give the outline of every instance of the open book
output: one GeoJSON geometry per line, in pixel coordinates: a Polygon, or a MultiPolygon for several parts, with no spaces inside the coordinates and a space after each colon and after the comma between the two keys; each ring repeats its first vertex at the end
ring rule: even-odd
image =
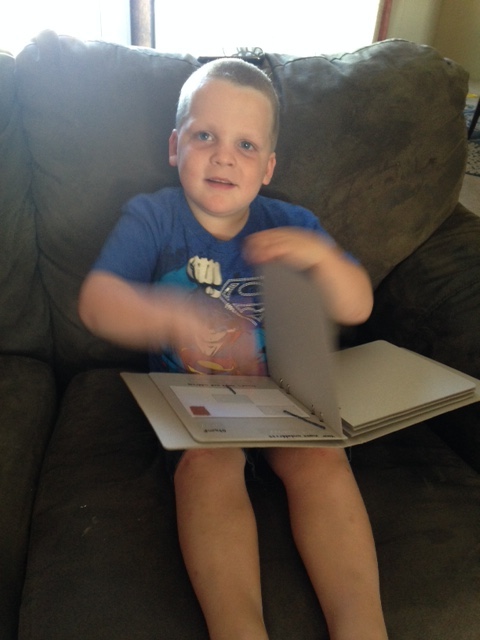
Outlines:
{"type": "Polygon", "coordinates": [[[318,287],[305,275],[280,264],[270,264],[263,267],[266,341],[269,377],[151,373],[121,373],[124,379],[166,449],[182,449],[218,446],[266,447],[271,446],[329,446],[346,447],[368,441],[443,413],[480,400],[480,381],[444,365],[384,341],[377,341],[336,352],[332,327],[326,315],[318,287]]]}

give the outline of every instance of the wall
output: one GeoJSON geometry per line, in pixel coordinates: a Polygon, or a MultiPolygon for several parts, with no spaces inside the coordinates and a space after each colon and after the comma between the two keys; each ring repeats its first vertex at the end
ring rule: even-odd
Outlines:
{"type": "Polygon", "coordinates": [[[446,57],[452,58],[468,70],[472,79],[480,81],[480,0],[393,0],[388,34],[389,38],[395,37],[404,38],[415,42],[427,44],[435,47],[446,57]]]}
{"type": "Polygon", "coordinates": [[[441,0],[393,0],[390,18],[388,33],[388,38],[404,38],[411,41],[419,43],[433,45],[437,24],[442,4],[441,0]]]}
{"type": "Polygon", "coordinates": [[[439,19],[433,45],[447,57],[454,59],[467,69],[474,80],[480,80],[480,2],[476,0],[443,0],[439,19]]]}

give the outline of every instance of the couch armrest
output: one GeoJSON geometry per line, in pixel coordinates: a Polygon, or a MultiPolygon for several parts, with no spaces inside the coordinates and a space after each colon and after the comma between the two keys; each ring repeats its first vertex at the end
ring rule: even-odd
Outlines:
{"type": "MultiPolygon", "coordinates": [[[[458,369],[480,379],[480,334],[478,322],[480,315],[480,218],[459,204],[451,215],[425,243],[392,271],[376,290],[374,310],[370,319],[360,330],[362,340],[384,339],[413,350],[458,369]]],[[[480,404],[448,414],[432,424],[442,424],[442,433],[468,461],[480,470],[480,404]],[[452,437],[451,424],[455,424],[455,438],[452,437]]]]}
{"type": "Polygon", "coordinates": [[[392,271],[376,290],[374,310],[371,317],[362,329],[373,338],[382,338],[411,349],[480,378],[480,334],[478,330],[478,320],[480,312],[480,218],[459,204],[451,215],[425,243],[392,271]]]}

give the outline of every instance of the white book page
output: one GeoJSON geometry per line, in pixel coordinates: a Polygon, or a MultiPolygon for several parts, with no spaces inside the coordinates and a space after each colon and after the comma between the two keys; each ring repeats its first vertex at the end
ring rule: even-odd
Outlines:
{"type": "Polygon", "coordinates": [[[268,417],[277,418],[289,418],[293,415],[307,419],[308,414],[295,404],[284,394],[280,390],[230,385],[199,386],[183,385],[172,385],[170,388],[189,415],[195,418],[264,418],[268,417]]]}

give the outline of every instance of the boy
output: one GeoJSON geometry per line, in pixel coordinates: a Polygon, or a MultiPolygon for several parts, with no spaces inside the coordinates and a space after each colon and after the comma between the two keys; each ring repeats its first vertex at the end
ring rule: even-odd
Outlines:
{"type": "MultiPolygon", "coordinates": [[[[348,325],[365,321],[372,308],[372,291],[366,272],[343,253],[321,229],[316,218],[304,209],[257,196],[261,186],[270,183],[274,169],[279,107],[277,96],[268,78],[258,68],[236,59],[221,59],[203,66],[187,80],[180,95],[176,124],[169,141],[170,164],[178,168],[182,189],[169,189],[132,199],[81,291],[79,309],[83,321],[95,333],[125,346],[150,350],[152,368],[159,370],[215,373],[262,374],[266,372],[262,327],[261,284],[252,265],[279,259],[300,270],[308,270],[323,291],[333,320],[348,325]]],[[[285,485],[295,540],[323,609],[332,640],[383,640],[387,637],[381,609],[375,551],[367,514],[344,452],[318,448],[270,448],[262,453],[285,485]]],[[[264,640],[269,638],[263,621],[256,523],[244,480],[245,454],[240,448],[191,450],[181,453],[174,475],[179,539],[187,570],[203,611],[212,640],[264,640]]]]}

